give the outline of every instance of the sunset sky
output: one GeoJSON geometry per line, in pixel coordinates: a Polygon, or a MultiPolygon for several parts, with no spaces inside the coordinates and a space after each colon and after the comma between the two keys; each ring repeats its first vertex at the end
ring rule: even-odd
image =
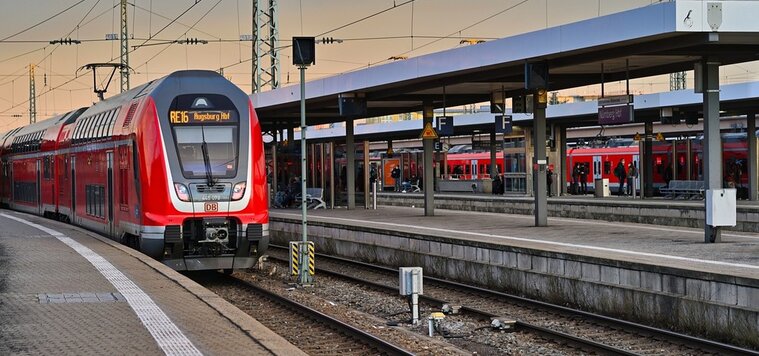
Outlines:
{"type": "MultiPolygon", "coordinates": [[[[317,65],[307,71],[308,79],[333,75],[383,63],[391,56],[415,56],[457,47],[461,38],[494,39],[648,5],[656,0],[414,0],[279,0],[280,46],[289,46],[292,35],[325,36],[342,39],[343,43],[324,44],[317,47],[317,65]],[[336,31],[331,30],[385,10],[380,14],[336,31]]],[[[118,41],[104,41],[106,33],[119,33],[118,0],[0,0],[0,9],[3,19],[0,23],[0,132],[28,123],[29,63],[36,63],[37,109],[38,121],[97,101],[92,89],[92,73],[76,70],[87,63],[118,61],[119,52],[118,41]],[[50,45],[48,41],[67,37],[84,41],[79,45],[50,45]],[[67,11],[47,21],[43,21],[70,7],[67,11]]],[[[251,44],[238,41],[240,34],[251,34],[251,0],[161,0],[130,0],[129,19],[130,47],[139,45],[152,36],[152,40],[130,53],[130,65],[136,71],[131,77],[132,87],[176,70],[191,69],[217,70],[224,66],[224,74],[247,93],[251,91],[251,44]],[[162,44],[166,41],[196,37],[210,42],[204,45],[162,44]],[[166,26],[185,11],[172,25],[166,26]]],[[[756,66],[750,63],[724,68],[720,74],[723,83],[757,80],[756,66]]],[[[638,80],[631,88],[637,93],[667,90],[669,81],[665,76],[638,80]]],[[[281,85],[298,80],[296,70],[291,66],[290,48],[283,48],[281,54],[281,85]]],[[[119,81],[117,73],[106,96],[119,93],[119,81]]],[[[593,94],[595,87],[577,90],[581,94],[593,94]]]]}

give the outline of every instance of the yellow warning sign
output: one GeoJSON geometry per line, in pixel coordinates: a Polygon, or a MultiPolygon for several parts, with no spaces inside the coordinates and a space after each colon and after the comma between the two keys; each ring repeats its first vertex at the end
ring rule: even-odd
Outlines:
{"type": "Polygon", "coordinates": [[[657,133],[656,137],[657,141],[663,142],[664,140],[665,142],[665,139],[662,133],[657,133]]]}
{"type": "Polygon", "coordinates": [[[641,139],[641,137],[639,133],[636,133],[633,138],[635,142],[636,141],[640,141],[641,139]]]}
{"type": "Polygon", "coordinates": [[[427,123],[424,128],[420,136],[421,139],[438,139],[439,137],[434,128],[433,128],[431,123],[427,123]]]}

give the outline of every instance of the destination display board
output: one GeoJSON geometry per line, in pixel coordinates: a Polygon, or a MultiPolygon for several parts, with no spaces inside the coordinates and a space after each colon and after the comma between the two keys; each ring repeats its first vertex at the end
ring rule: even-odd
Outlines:
{"type": "Polygon", "coordinates": [[[229,123],[237,122],[237,116],[236,112],[229,110],[203,111],[177,110],[171,110],[169,113],[169,120],[172,125],[210,124],[229,123]]]}

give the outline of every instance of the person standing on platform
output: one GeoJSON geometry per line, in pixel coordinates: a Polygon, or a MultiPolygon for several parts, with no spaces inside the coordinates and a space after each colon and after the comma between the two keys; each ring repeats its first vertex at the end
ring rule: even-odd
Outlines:
{"type": "Polygon", "coordinates": [[[396,192],[401,190],[400,170],[398,166],[395,166],[391,171],[391,176],[394,180],[394,188],[396,192]]]}
{"type": "Polygon", "coordinates": [[[588,167],[585,163],[581,163],[578,169],[579,169],[578,173],[580,181],[580,186],[582,194],[582,195],[586,195],[587,193],[587,185],[588,167]]]}
{"type": "Polygon", "coordinates": [[[627,182],[627,191],[628,195],[634,195],[636,192],[636,187],[634,186],[635,178],[636,180],[638,174],[637,169],[637,167],[633,164],[635,163],[630,163],[629,165],[628,163],[627,182]]]}
{"type": "Polygon", "coordinates": [[[625,186],[626,176],[627,178],[626,170],[624,164],[624,159],[622,159],[618,164],[615,169],[614,172],[615,175],[618,179],[619,184],[618,195],[620,196],[625,195],[624,184],[625,186]]]}
{"type": "Polygon", "coordinates": [[[571,194],[579,194],[579,169],[580,163],[575,163],[574,167],[572,169],[572,173],[571,175],[572,177],[571,194]]]}
{"type": "Polygon", "coordinates": [[[547,193],[550,198],[552,195],[553,172],[551,169],[552,168],[548,168],[547,171],[547,193]]]}

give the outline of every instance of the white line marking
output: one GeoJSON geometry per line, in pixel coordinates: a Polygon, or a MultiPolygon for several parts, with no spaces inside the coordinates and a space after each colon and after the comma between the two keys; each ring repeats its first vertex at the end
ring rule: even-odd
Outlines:
{"type": "MultiPolygon", "coordinates": [[[[549,217],[548,220],[553,221],[580,224],[606,226],[621,227],[619,226],[650,230],[672,232],[677,232],[704,235],[704,230],[687,230],[657,226],[649,226],[645,224],[641,224],[618,222],[590,221],[586,220],[555,217],[549,217]]],[[[505,216],[523,219],[534,219],[534,216],[528,215],[509,214],[503,213],[479,212],[448,210],[446,208],[446,212],[454,213],[464,215],[472,214],[481,215],[505,216]]],[[[747,235],[723,232],[722,237],[737,237],[751,239],[759,239],[759,236],[755,235],[747,235]]]]}
{"type": "Polygon", "coordinates": [[[108,261],[87,247],[57,231],[35,223],[10,215],[0,213],[1,216],[29,225],[53,236],[73,249],[90,262],[125,298],[130,306],[156,341],[161,349],[168,355],[203,355],[145,292],[108,261]]]}
{"type": "MultiPolygon", "coordinates": [[[[453,230],[412,225],[373,221],[369,222],[364,220],[319,216],[312,216],[311,219],[318,218],[350,222],[359,224],[364,227],[367,223],[390,226],[397,228],[410,229],[414,228],[418,229],[481,237],[498,238],[516,241],[533,243],[554,246],[577,248],[599,251],[646,257],[651,257],[702,264],[706,264],[727,267],[733,267],[746,268],[754,270],[759,270],[759,266],[753,265],[707,260],[660,254],[642,252],[609,248],[577,244],[566,243],[500,235],[453,230]]],[[[285,213],[280,214],[299,218],[300,215],[285,213]]]]}

